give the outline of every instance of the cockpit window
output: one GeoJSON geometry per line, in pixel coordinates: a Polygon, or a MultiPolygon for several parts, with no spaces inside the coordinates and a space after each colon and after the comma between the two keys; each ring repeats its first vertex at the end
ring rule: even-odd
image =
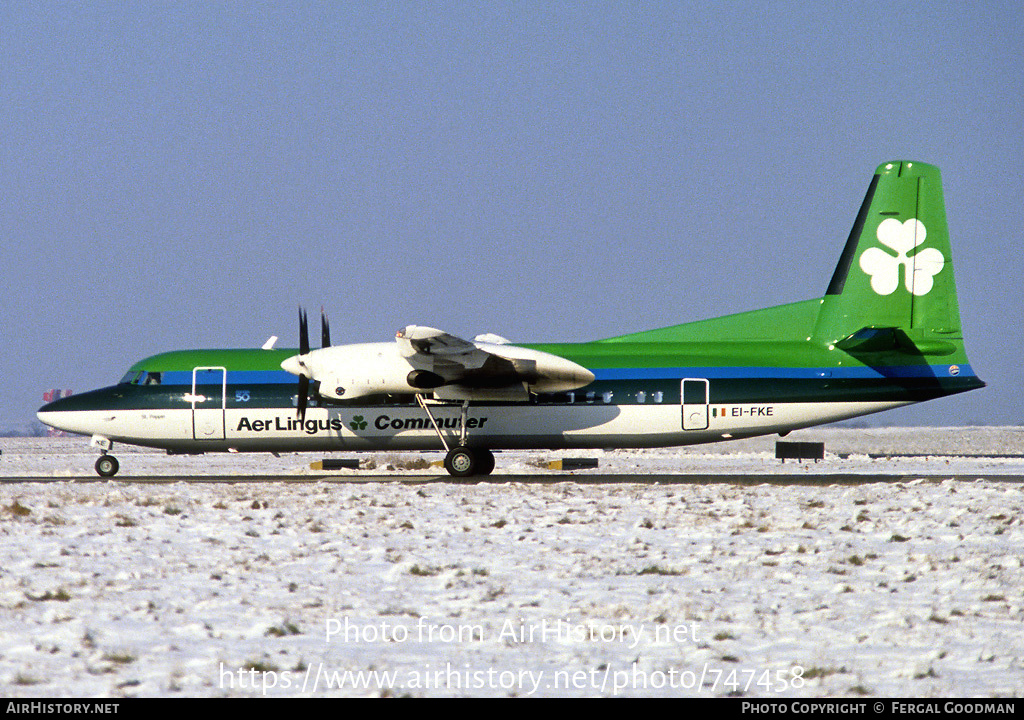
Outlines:
{"type": "Polygon", "coordinates": [[[162,372],[130,371],[121,379],[120,384],[145,385],[157,385],[161,384],[162,372]]]}

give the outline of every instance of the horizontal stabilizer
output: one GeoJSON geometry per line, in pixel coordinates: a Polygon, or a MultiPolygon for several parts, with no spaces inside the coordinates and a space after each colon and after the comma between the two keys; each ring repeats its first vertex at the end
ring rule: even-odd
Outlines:
{"type": "Polygon", "coordinates": [[[865,353],[882,352],[893,352],[912,348],[913,345],[902,331],[895,327],[883,328],[865,327],[834,344],[837,348],[854,355],[865,353]]]}
{"type": "Polygon", "coordinates": [[[901,353],[913,355],[949,355],[956,351],[956,345],[951,342],[935,339],[920,339],[915,341],[902,329],[893,327],[883,328],[866,327],[835,343],[835,347],[857,357],[879,353],[901,353]]]}

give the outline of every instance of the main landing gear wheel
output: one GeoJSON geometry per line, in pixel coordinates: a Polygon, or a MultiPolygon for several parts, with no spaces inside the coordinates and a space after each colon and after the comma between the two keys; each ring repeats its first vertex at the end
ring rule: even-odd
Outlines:
{"type": "Polygon", "coordinates": [[[454,477],[469,477],[475,475],[487,475],[493,471],[495,463],[494,455],[489,450],[482,448],[475,449],[463,446],[456,446],[449,451],[444,462],[445,469],[454,477]]]}
{"type": "Polygon", "coordinates": [[[472,475],[476,472],[478,464],[476,455],[472,449],[466,447],[458,446],[451,449],[447,454],[443,465],[450,475],[457,477],[467,477],[472,475]]]}
{"type": "Polygon", "coordinates": [[[480,464],[477,474],[482,475],[490,475],[494,469],[495,465],[495,458],[492,452],[483,448],[479,448],[475,450],[480,464]]]}
{"type": "Polygon", "coordinates": [[[95,464],[95,471],[102,477],[112,477],[119,471],[119,463],[117,459],[110,455],[101,455],[97,460],[95,464]]]}

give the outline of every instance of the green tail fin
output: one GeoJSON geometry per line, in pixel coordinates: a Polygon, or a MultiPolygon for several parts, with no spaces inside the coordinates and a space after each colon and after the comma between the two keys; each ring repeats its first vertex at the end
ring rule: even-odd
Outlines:
{"type": "Polygon", "coordinates": [[[937,167],[917,162],[895,161],[880,165],[876,171],[838,265],[822,301],[814,332],[815,340],[825,343],[851,343],[851,336],[867,328],[899,329],[901,335],[918,344],[961,339],[961,328],[940,173],[937,167]]]}

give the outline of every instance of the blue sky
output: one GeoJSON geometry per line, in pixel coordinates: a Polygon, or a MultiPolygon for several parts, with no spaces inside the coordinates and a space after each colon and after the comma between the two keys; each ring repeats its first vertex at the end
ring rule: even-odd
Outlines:
{"type": "Polygon", "coordinates": [[[1013,340],[1021,323],[1019,229],[1024,205],[1022,11],[1020,3],[703,3],[33,2],[0,4],[0,259],[5,289],[0,428],[28,425],[47,387],[86,389],[115,382],[136,359],[171,348],[260,346],[271,334],[295,344],[298,305],[329,312],[334,343],[389,339],[406,323],[427,324],[466,336],[492,331],[518,341],[588,340],[822,295],[876,165],[897,158],[935,163],[943,172],[965,333],[972,364],[989,388],[877,417],[876,422],[924,424],[1021,424],[1024,399],[1013,340]]]}

